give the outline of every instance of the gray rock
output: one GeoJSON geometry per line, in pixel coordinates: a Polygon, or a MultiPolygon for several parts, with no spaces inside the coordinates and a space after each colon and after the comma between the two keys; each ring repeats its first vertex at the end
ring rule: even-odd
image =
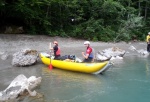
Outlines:
{"type": "Polygon", "coordinates": [[[38,59],[38,52],[35,50],[28,49],[24,49],[20,51],[13,54],[12,65],[15,66],[27,66],[32,65],[36,63],[38,59]]]}
{"type": "Polygon", "coordinates": [[[143,49],[139,49],[139,50],[135,48],[137,47],[131,46],[128,48],[132,51],[135,51],[139,54],[144,56],[148,56],[149,54],[150,53],[146,51],[148,50],[143,49]]]}
{"type": "Polygon", "coordinates": [[[36,78],[35,76],[32,76],[28,78],[25,76],[21,74],[22,75],[18,75],[5,90],[0,92],[0,102],[3,101],[12,100],[18,98],[19,95],[23,95],[26,90],[31,96],[36,96],[36,91],[34,90],[35,91],[31,91],[31,90],[40,84],[42,79],[41,77],[36,78]]]}
{"type": "Polygon", "coordinates": [[[1,55],[1,59],[3,60],[6,60],[7,59],[9,55],[6,53],[5,53],[1,55]]]}
{"type": "Polygon", "coordinates": [[[109,48],[102,51],[99,51],[96,55],[96,59],[99,60],[103,60],[101,61],[106,60],[107,60],[111,58],[112,59],[122,59],[124,55],[126,52],[126,51],[121,49],[117,47],[111,47],[113,48],[109,48]]]}

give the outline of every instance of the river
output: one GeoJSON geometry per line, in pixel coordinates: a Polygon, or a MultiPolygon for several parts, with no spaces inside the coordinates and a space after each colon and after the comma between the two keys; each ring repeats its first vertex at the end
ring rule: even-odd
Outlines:
{"type": "MultiPolygon", "coordinates": [[[[42,82],[40,87],[36,88],[37,92],[44,96],[39,98],[37,97],[24,97],[26,98],[20,102],[101,102],[99,101],[106,102],[149,102],[150,88],[150,56],[145,57],[136,55],[137,54],[132,53],[132,56],[129,54],[126,55],[123,60],[114,61],[114,64],[111,69],[107,70],[103,75],[97,75],[87,74],[61,70],[55,68],[51,71],[43,64],[42,64],[40,60],[37,64],[29,67],[15,67],[11,65],[11,54],[23,48],[28,47],[32,47],[40,52],[47,51],[47,46],[42,43],[48,44],[49,40],[42,36],[36,38],[36,40],[32,38],[32,36],[26,37],[28,36],[22,37],[19,34],[18,40],[15,36],[10,38],[3,35],[0,40],[2,42],[0,46],[2,48],[0,52],[7,52],[10,56],[5,60],[0,60],[0,89],[1,91],[5,89],[17,75],[22,74],[28,77],[33,75],[42,77],[42,82]],[[29,44],[32,43],[33,45],[29,44]]],[[[79,44],[84,41],[80,40],[76,40],[69,43],[65,44],[65,42],[69,42],[71,39],[64,41],[64,38],[60,39],[61,38],[52,38],[53,40],[56,39],[62,41],[63,46],[63,50],[70,48],[70,44],[74,46],[79,48],[75,50],[73,49],[65,51],[68,53],[74,53],[80,56],[79,52],[82,50],[82,45],[79,44]]],[[[106,48],[112,46],[111,44],[100,44],[100,48],[106,48]]],[[[95,43],[93,45],[97,51],[99,49],[98,44],[102,42],[95,43]]],[[[128,44],[124,44],[124,46],[127,49],[128,44]]],[[[117,46],[122,47],[119,43],[117,46]]],[[[138,46],[141,48],[144,46],[138,46]]]]}

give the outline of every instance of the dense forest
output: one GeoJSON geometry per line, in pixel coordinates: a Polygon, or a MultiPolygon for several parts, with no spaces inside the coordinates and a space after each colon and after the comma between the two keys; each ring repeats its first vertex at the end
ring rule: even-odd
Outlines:
{"type": "Polygon", "coordinates": [[[134,39],[139,40],[144,40],[150,30],[150,0],[0,0],[0,28],[1,34],[4,29],[10,26],[14,26],[23,27],[24,33],[29,34],[43,34],[53,36],[70,37],[79,38],[96,41],[116,41],[114,42],[123,41],[129,41],[134,39]]]}

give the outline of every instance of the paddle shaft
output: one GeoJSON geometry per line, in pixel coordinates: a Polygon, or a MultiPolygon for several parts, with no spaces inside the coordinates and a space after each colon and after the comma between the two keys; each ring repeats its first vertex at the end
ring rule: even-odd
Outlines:
{"type": "Polygon", "coordinates": [[[51,41],[50,44],[50,66],[49,64],[50,71],[52,69],[51,58],[51,41]]]}

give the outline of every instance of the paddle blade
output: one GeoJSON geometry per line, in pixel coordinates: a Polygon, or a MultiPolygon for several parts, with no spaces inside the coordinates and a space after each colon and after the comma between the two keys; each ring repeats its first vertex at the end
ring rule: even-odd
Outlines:
{"type": "Polygon", "coordinates": [[[53,68],[52,64],[50,64],[49,67],[50,70],[54,69],[53,68]]]}

